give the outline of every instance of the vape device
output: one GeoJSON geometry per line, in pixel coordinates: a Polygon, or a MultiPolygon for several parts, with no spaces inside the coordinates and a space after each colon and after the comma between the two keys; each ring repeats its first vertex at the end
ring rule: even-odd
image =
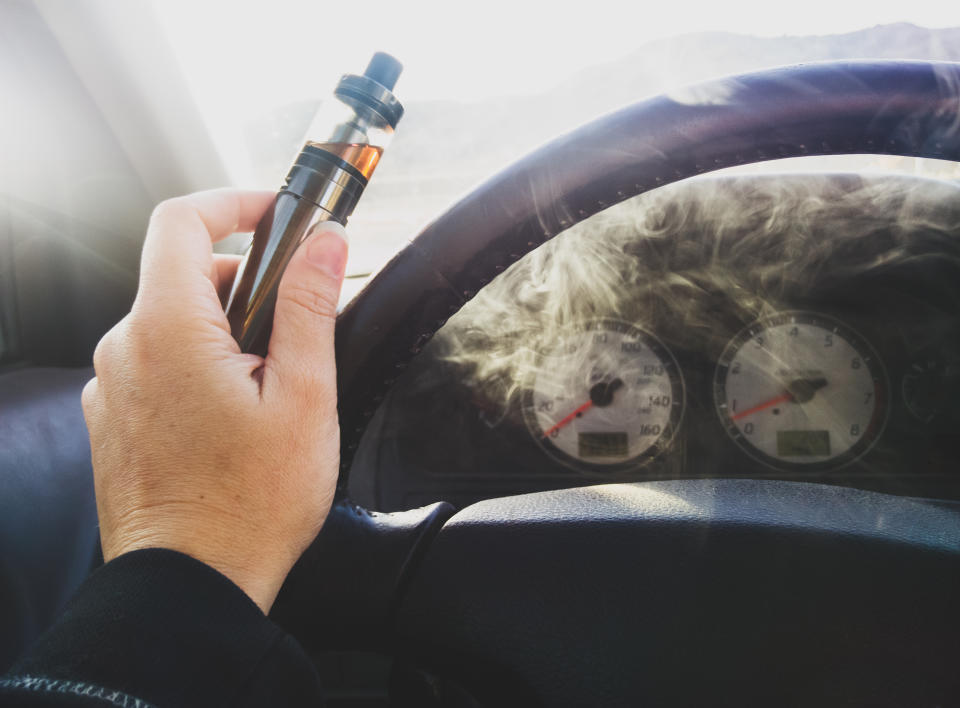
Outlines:
{"type": "Polygon", "coordinates": [[[296,249],[318,224],[331,219],[345,226],[377,165],[403,113],[403,107],[392,92],[403,66],[390,55],[376,52],[362,75],[344,75],[337,84],[332,100],[326,101],[312,123],[305,142],[274,201],[257,226],[251,245],[239,268],[225,308],[232,332],[242,351],[266,355],[279,283],[286,266],[296,249]]]}

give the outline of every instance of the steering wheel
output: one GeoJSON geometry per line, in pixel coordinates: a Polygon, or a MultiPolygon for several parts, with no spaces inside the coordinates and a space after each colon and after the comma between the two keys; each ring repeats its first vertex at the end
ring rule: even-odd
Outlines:
{"type": "Polygon", "coordinates": [[[396,514],[370,513],[346,499],[348,471],[366,424],[406,365],[452,314],[511,263],[578,221],[644,191],[718,168],[791,156],[875,153],[960,160],[960,64],[913,62],[849,62],[802,65],[722,79],[632,105],[556,139],[489,180],[431,223],[397,255],[340,314],[336,332],[342,441],[339,498],[323,531],[293,571],[273,611],[276,618],[310,647],[364,648],[393,653],[413,669],[397,682],[418,705],[629,706],[779,705],[914,706],[957,704],[960,697],[960,515],[946,505],[846,488],[760,480],[687,480],[588,487],[483,501],[455,514],[447,503],[396,514]]]}

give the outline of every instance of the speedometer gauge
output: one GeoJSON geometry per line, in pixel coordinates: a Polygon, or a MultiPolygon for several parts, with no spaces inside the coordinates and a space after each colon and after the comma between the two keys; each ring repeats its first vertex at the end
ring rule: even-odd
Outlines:
{"type": "Polygon", "coordinates": [[[713,387],[718,414],[732,439],[754,458],[779,469],[809,470],[836,468],[859,457],[875,443],[886,421],[887,376],[880,359],[865,339],[838,320],[816,313],[794,311],[763,318],[740,332],[727,346],[718,363],[713,387]]]}
{"type": "Polygon", "coordinates": [[[523,402],[524,417],[531,435],[548,454],[561,463],[579,470],[609,472],[637,466],[649,460],[669,444],[680,423],[683,411],[683,380],[677,363],[667,348],[651,334],[626,323],[610,319],[586,324],[563,336],[545,351],[526,389],[523,402]]]}

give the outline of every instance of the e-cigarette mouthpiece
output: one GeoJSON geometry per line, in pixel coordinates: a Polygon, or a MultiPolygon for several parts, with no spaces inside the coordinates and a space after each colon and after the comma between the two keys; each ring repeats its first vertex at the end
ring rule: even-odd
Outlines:
{"type": "Polygon", "coordinates": [[[382,52],[378,52],[373,55],[364,72],[364,76],[378,83],[385,88],[392,91],[402,71],[402,64],[390,55],[382,52]]]}

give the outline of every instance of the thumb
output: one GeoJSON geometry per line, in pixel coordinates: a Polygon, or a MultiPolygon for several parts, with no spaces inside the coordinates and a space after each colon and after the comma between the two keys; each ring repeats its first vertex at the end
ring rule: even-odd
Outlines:
{"type": "Polygon", "coordinates": [[[318,388],[331,388],[335,371],[333,342],[336,311],[348,253],[346,232],[340,224],[330,221],[319,224],[297,249],[287,266],[279,287],[264,376],[278,377],[281,390],[299,389],[300,394],[316,395],[318,388]]]}

